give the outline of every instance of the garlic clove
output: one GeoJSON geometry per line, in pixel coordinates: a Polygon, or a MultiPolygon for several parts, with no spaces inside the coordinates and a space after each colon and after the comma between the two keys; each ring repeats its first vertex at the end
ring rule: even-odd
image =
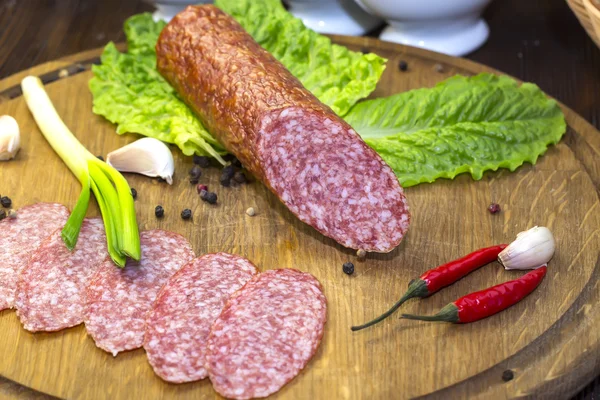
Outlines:
{"type": "Polygon", "coordinates": [[[20,130],[17,121],[12,116],[4,115],[0,117],[0,161],[6,161],[14,158],[20,147],[20,130]]]}
{"type": "Polygon", "coordinates": [[[535,227],[523,232],[517,233],[517,238],[499,254],[498,260],[507,270],[516,269],[522,270],[527,269],[534,269],[548,262],[553,257],[555,250],[555,240],[551,232],[548,228],[535,226],[535,227]]]}
{"type": "Polygon", "coordinates": [[[119,171],[137,173],[151,177],[160,177],[166,180],[168,184],[173,184],[174,162],[172,154],[169,148],[162,141],[152,138],[142,138],[110,153],[107,156],[106,162],[119,171]]]}

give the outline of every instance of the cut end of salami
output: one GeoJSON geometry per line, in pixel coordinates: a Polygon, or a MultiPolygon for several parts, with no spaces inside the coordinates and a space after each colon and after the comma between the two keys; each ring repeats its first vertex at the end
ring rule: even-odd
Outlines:
{"type": "Polygon", "coordinates": [[[84,219],[76,246],[73,251],[69,251],[62,240],[60,228],[47,238],[33,254],[28,264],[20,273],[17,288],[17,297],[16,302],[17,314],[25,329],[31,331],[56,331],[83,323],[83,296],[88,279],[95,271],[98,266],[106,257],[106,238],[103,224],[100,218],[84,219]]]}
{"type": "Polygon", "coordinates": [[[264,49],[230,16],[212,5],[190,6],[175,16],[161,32],[157,45],[157,69],[195,112],[207,129],[259,179],[302,221],[347,247],[371,252],[389,252],[399,244],[410,223],[410,217],[404,193],[391,169],[374,150],[370,148],[348,124],[314,96],[276,59],[264,49]]]}
{"type": "Polygon", "coordinates": [[[256,267],[249,261],[241,257],[225,253],[203,255],[186,264],[163,286],[154,304],[147,323],[144,345],[149,361],[156,374],[166,381],[177,383],[190,382],[202,379],[208,375],[204,366],[206,359],[206,345],[211,325],[220,314],[228,298],[257,273],[256,267]]]}
{"type": "Polygon", "coordinates": [[[355,131],[343,121],[325,116],[320,112],[295,107],[277,111],[265,117],[261,131],[260,148],[266,181],[286,205],[298,218],[346,247],[375,252],[388,252],[399,244],[408,228],[410,221],[406,200],[397,178],[387,164],[369,147],[363,142],[355,131]]]}
{"type": "Polygon", "coordinates": [[[32,254],[48,236],[58,229],[63,227],[69,216],[69,210],[64,205],[53,203],[38,203],[20,208],[17,212],[17,219],[7,218],[0,221],[0,266],[0,310],[12,308],[14,304],[18,277],[21,271],[27,264],[32,254]]]}
{"type": "Polygon", "coordinates": [[[227,398],[244,399],[267,396],[276,392],[295,377],[306,365],[316,352],[323,335],[326,318],[326,300],[319,282],[310,274],[290,269],[280,269],[267,271],[255,277],[231,297],[221,314],[212,326],[208,341],[206,366],[211,380],[216,391],[227,398]]]}
{"type": "Polygon", "coordinates": [[[139,263],[129,263],[122,269],[116,267],[109,258],[101,264],[96,272],[90,279],[85,293],[86,299],[84,310],[84,316],[86,329],[98,347],[116,356],[119,352],[139,348],[143,343],[146,318],[161,287],[179,268],[195,256],[190,244],[184,237],[176,233],[160,230],[141,231],[140,238],[142,257],[139,263]]]}

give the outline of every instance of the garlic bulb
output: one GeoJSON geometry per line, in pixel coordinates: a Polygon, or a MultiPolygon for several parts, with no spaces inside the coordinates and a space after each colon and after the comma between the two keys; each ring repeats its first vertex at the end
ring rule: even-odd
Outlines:
{"type": "Polygon", "coordinates": [[[107,156],[106,162],[118,170],[124,172],[132,172],[141,174],[152,177],[160,177],[166,180],[168,184],[172,184],[172,178],[174,171],[174,162],[172,154],[169,148],[162,141],[152,138],[142,138],[110,153],[107,156]]]}
{"type": "Polygon", "coordinates": [[[14,158],[20,147],[20,130],[17,122],[12,116],[4,115],[0,117],[0,161],[5,161],[14,158]]]}
{"type": "Polygon", "coordinates": [[[551,232],[548,228],[535,226],[535,227],[518,234],[516,240],[509,244],[498,256],[499,261],[507,270],[516,269],[534,269],[548,262],[554,254],[555,248],[555,240],[551,232]]]}

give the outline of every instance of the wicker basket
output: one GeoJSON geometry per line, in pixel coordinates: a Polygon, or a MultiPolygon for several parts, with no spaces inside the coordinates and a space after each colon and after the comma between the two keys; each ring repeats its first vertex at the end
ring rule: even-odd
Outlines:
{"type": "Polygon", "coordinates": [[[600,48],[600,0],[567,0],[567,2],[589,35],[600,48]]]}

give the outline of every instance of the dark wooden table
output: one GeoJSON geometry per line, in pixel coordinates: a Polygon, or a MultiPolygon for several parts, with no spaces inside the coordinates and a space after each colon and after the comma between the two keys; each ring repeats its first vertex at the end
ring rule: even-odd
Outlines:
{"type": "MultiPolygon", "coordinates": [[[[538,84],[542,89],[574,110],[600,130],[600,51],[586,35],[564,0],[497,0],[484,12],[492,33],[487,43],[468,58],[490,66],[523,80],[538,84]]],[[[0,79],[34,65],[74,53],[102,46],[109,41],[121,42],[125,40],[121,25],[128,16],[141,12],[152,10],[152,6],[140,0],[0,0],[0,79]]],[[[577,400],[600,399],[600,377],[575,396],[577,400]]],[[[37,397],[34,393],[25,390],[17,392],[26,397],[37,397]]]]}

